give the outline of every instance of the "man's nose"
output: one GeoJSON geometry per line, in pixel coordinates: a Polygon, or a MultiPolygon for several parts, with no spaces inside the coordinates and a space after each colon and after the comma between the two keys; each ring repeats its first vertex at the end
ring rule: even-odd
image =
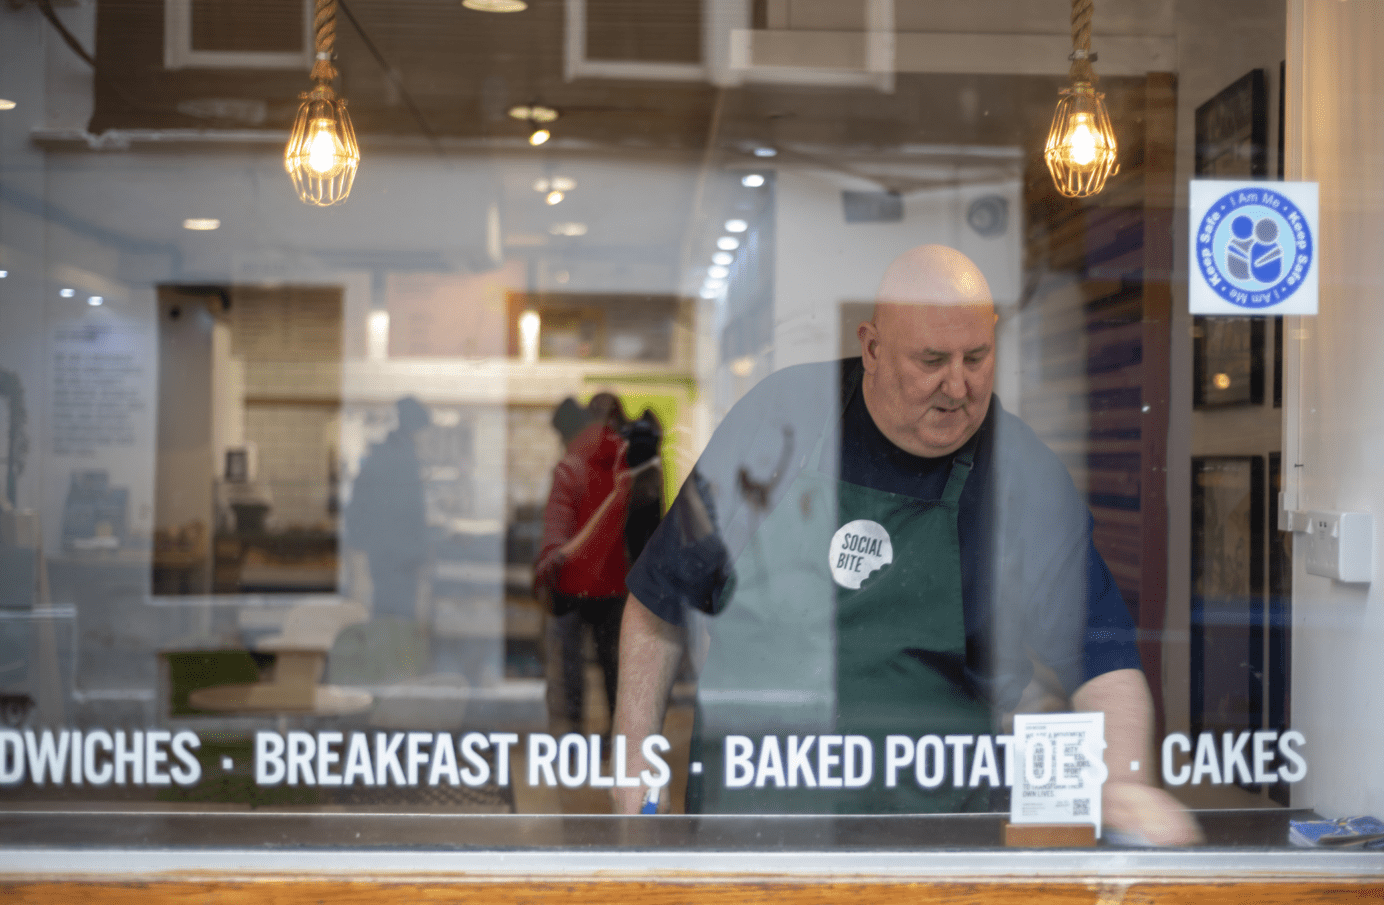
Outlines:
{"type": "Polygon", "coordinates": [[[941,388],[944,394],[953,399],[963,399],[967,393],[964,366],[962,359],[958,358],[948,364],[943,374],[943,380],[941,388]]]}

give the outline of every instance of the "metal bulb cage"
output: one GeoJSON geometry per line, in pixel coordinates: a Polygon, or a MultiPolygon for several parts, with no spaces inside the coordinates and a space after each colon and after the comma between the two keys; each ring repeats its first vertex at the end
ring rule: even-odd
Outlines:
{"type": "Polygon", "coordinates": [[[1059,192],[1066,197],[1088,197],[1101,192],[1108,177],[1118,172],[1117,143],[1104,103],[1104,94],[1095,91],[1089,83],[1080,82],[1061,91],[1046,143],[1044,155],[1047,166],[1059,192]]]}
{"type": "Polygon", "coordinates": [[[303,101],[298,110],[290,140],[285,149],[284,163],[300,199],[307,204],[326,207],[343,201],[349,196],[360,159],[360,152],[344,99],[337,98],[327,85],[320,85],[302,95],[303,101]]]}

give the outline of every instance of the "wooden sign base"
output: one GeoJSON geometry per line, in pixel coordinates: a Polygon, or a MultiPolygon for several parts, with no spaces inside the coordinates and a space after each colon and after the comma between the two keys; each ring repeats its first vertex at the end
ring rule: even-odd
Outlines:
{"type": "Polygon", "coordinates": [[[1015,824],[1004,821],[1004,845],[1008,847],[1045,848],[1093,847],[1096,843],[1095,828],[1092,824],[1015,824]]]}

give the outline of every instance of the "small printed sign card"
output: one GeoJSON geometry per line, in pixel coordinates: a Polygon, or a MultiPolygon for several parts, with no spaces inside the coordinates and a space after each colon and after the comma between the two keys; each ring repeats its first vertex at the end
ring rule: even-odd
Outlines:
{"type": "Polygon", "coordinates": [[[1104,739],[1104,713],[1019,714],[1014,717],[1014,743],[1018,757],[1018,768],[1012,792],[1010,822],[1016,824],[1093,824],[1098,838],[1101,825],[1101,790],[1108,773],[1103,761],[1104,739]]]}

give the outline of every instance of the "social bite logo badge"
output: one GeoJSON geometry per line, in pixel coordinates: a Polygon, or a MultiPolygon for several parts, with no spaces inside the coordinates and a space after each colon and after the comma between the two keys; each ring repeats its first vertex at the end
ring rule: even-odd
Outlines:
{"type": "Polygon", "coordinates": [[[893,562],[893,549],[888,532],[882,525],[871,520],[854,520],[840,527],[834,535],[829,546],[829,563],[833,579],[839,586],[850,589],[859,589],[865,578],[893,562]]]}
{"type": "Polygon", "coordinates": [[[1280,192],[1258,185],[1231,189],[1212,202],[1201,219],[1194,237],[1196,269],[1205,285],[1221,299],[1249,313],[1280,306],[1302,288],[1312,263],[1315,249],[1309,219],[1290,198],[1280,192]]]}

